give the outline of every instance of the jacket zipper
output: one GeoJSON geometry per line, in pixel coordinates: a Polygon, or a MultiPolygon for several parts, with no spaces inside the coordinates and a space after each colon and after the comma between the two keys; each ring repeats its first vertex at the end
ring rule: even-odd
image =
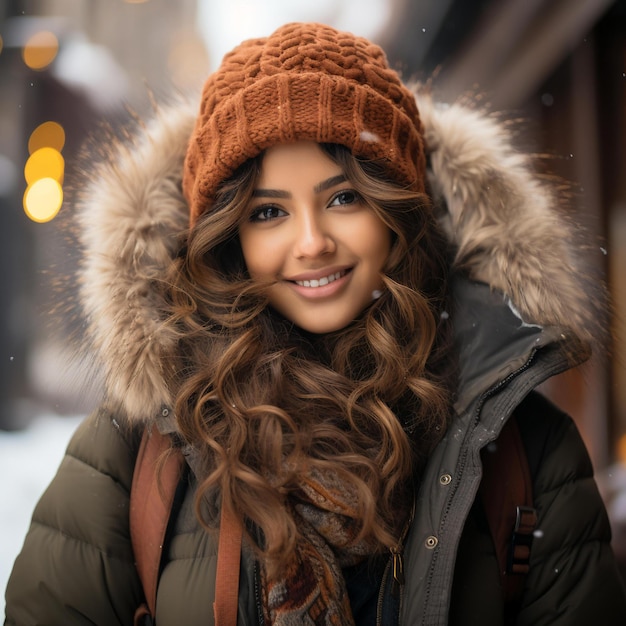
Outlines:
{"type": "Polygon", "coordinates": [[[385,589],[387,585],[387,580],[390,574],[391,564],[389,559],[384,570],[383,576],[379,590],[377,603],[377,607],[376,626],[382,626],[382,609],[383,601],[385,593],[385,589]]]}
{"type": "Polygon", "coordinates": [[[264,617],[261,597],[260,588],[259,590],[260,584],[259,580],[260,578],[259,565],[257,560],[255,558],[253,571],[254,589],[255,599],[257,611],[258,626],[264,626],[264,617]]]}
{"type": "Polygon", "coordinates": [[[535,358],[536,350],[533,350],[524,364],[501,380],[483,393],[474,414],[474,424],[478,423],[482,409],[487,399],[488,399],[494,395],[502,388],[507,385],[510,381],[518,377],[520,374],[529,369],[535,358]]]}
{"type": "Polygon", "coordinates": [[[415,497],[414,497],[409,517],[403,529],[398,542],[394,547],[390,548],[390,556],[386,564],[378,594],[376,622],[377,626],[382,626],[382,609],[386,590],[390,576],[392,577],[391,586],[391,594],[398,599],[398,610],[400,610],[403,597],[403,593],[405,581],[404,572],[404,544],[415,515],[415,497]]]}

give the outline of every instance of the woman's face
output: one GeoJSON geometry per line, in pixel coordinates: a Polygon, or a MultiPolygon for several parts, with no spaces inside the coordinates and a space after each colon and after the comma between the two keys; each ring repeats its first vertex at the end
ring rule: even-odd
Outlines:
{"type": "Polygon", "coordinates": [[[328,157],[315,142],[302,141],[294,144],[277,145],[266,151],[246,219],[239,229],[240,242],[248,272],[253,279],[276,282],[269,289],[269,303],[281,314],[301,328],[312,333],[327,333],[346,327],[373,301],[376,292],[382,288],[381,271],[389,255],[391,244],[391,231],[361,198],[346,179],[341,168],[328,157]]]}

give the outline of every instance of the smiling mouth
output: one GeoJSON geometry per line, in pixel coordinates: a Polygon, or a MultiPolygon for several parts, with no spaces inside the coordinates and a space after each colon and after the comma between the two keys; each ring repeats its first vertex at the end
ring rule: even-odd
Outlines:
{"type": "Polygon", "coordinates": [[[330,275],[319,279],[305,280],[300,280],[292,281],[297,285],[308,288],[316,288],[325,286],[341,278],[347,274],[347,270],[343,270],[334,273],[330,275]]]}

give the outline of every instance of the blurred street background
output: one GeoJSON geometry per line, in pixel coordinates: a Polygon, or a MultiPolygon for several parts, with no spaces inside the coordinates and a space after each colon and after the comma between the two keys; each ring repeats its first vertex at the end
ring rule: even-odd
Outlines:
{"type": "Polygon", "coordinates": [[[0,7],[0,289],[4,296],[0,311],[0,589],[4,590],[13,559],[21,547],[32,507],[53,474],[75,425],[98,401],[98,378],[84,362],[76,362],[70,337],[80,337],[81,327],[75,316],[74,289],[66,279],[76,267],[77,253],[73,240],[71,204],[81,172],[88,169],[103,128],[117,134],[135,118],[149,117],[154,102],[168,102],[182,94],[194,94],[228,50],[245,38],[266,35],[285,21],[315,20],[371,38],[385,49],[392,65],[407,79],[432,80],[434,92],[444,102],[474,94],[485,107],[525,122],[519,148],[539,154],[538,169],[576,183],[570,190],[572,216],[586,227],[594,244],[589,257],[607,281],[613,302],[612,329],[614,338],[609,350],[600,349],[591,363],[551,381],[543,391],[575,418],[590,451],[613,524],[615,550],[626,567],[626,0],[205,0],[2,0],[0,7]]]}

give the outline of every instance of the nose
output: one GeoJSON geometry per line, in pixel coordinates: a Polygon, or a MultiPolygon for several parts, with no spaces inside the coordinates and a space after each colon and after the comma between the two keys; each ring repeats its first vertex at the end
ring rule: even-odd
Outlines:
{"type": "Polygon", "coordinates": [[[313,258],[331,253],[335,250],[335,242],[330,229],[326,223],[324,216],[317,214],[307,213],[300,218],[295,225],[296,229],[294,247],[294,256],[297,258],[313,258]]]}

